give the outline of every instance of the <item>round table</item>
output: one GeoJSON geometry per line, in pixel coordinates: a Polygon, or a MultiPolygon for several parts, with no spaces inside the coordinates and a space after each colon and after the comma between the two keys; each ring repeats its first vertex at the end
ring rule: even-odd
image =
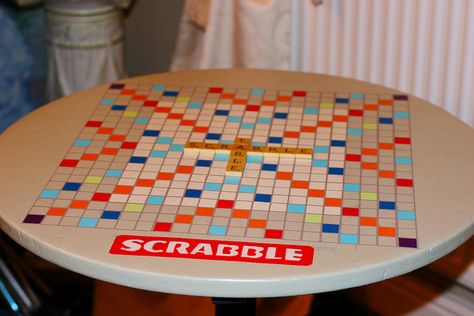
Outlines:
{"type": "Polygon", "coordinates": [[[358,286],[391,278],[421,267],[447,254],[472,236],[474,229],[474,131],[445,111],[417,98],[377,85],[331,76],[301,73],[255,70],[211,70],[157,74],[129,79],[85,90],[42,107],[17,122],[0,136],[0,228],[28,250],[63,267],[100,280],[148,290],[181,294],[221,297],[271,297],[323,292],[358,286]],[[275,133],[286,133],[266,144],[256,142],[245,150],[248,167],[262,169],[261,178],[278,173],[282,183],[291,183],[291,192],[304,193],[315,205],[294,202],[293,196],[281,203],[286,209],[268,209],[266,198],[277,199],[259,191],[258,185],[241,182],[238,190],[232,183],[240,175],[232,172],[221,158],[235,158],[235,147],[212,147],[207,159],[205,148],[189,146],[187,142],[235,145],[237,140],[220,141],[232,129],[221,129],[219,136],[185,117],[188,112],[210,117],[211,123],[228,122],[239,125],[245,143],[260,124],[275,125],[275,133]],[[167,168],[152,184],[132,184],[126,176],[147,168],[147,159],[161,159],[174,150],[172,157],[189,155],[194,172],[167,168]],[[206,184],[181,188],[182,197],[179,207],[166,207],[168,195],[160,196],[150,191],[171,179],[188,179],[208,167],[206,184]],[[236,209],[237,193],[218,198],[215,208],[195,206],[205,194],[212,200],[228,183],[231,190],[254,194],[250,205],[259,205],[260,211],[236,209]],[[280,163],[265,163],[287,158],[296,166],[301,163],[316,172],[328,175],[319,185],[298,177],[302,167],[293,170],[293,180],[286,179],[289,173],[280,163]],[[163,129],[158,131],[159,117],[179,122],[172,126],[189,126],[191,138],[174,143],[163,129]],[[305,139],[323,139],[306,153],[301,150],[288,157],[267,147],[285,147],[287,136],[292,149],[305,139]],[[138,187],[149,197],[119,202],[120,198],[138,187]],[[349,171],[351,166],[360,166],[360,175],[376,174],[369,182],[349,171]],[[294,130],[290,122],[301,115],[309,118],[294,130]],[[154,226],[147,222],[126,226],[133,220],[145,218],[147,213],[154,226]],[[106,165],[113,160],[129,169],[120,171],[106,165]],[[133,141],[127,141],[121,133],[128,126],[133,141]],[[162,255],[172,241],[174,246],[169,257],[162,255]],[[376,143],[376,148],[364,148],[364,141],[376,143]],[[273,223],[274,213],[283,214],[280,221],[273,223]],[[105,171],[93,174],[89,169],[102,167],[105,171]],[[151,150],[156,143],[169,150],[151,150]],[[392,167],[384,165],[384,159],[394,160],[392,167]],[[345,178],[361,180],[359,184],[346,182],[345,178]],[[290,121],[283,130],[277,122],[290,121]],[[345,205],[347,195],[356,205],[345,205]],[[224,245],[219,256],[216,249],[219,243],[224,245]],[[247,117],[254,118],[253,123],[245,123],[247,117]],[[413,174],[412,180],[399,175],[413,174]],[[167,214],[169,223],[159,219],[167,214]],[[123,149],[124,156],[113,156],[123,149]],[[386,136],[394,141],[379,141],[386,136]],[[115,204],[109,200],[115,193],[115,204]]]}

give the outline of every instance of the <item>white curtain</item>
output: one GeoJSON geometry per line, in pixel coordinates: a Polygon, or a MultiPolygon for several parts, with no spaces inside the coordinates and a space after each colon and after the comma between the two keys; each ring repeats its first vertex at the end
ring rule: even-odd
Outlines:
{"type": "Polygon", "coordinates": [[[280,69],[315,72],[343,76],[380,84],[407,92],[440,106],[474,127],[474,1],[468,0],[446,1],[442,0],[220,0],[187,0],[183,13],[177,47],[171,70],[183,70],[195,68],[230,68],[235,67],[280,69]]]}

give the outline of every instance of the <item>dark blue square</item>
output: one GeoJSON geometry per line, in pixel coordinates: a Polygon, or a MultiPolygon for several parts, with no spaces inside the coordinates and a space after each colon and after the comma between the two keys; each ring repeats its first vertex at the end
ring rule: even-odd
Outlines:
{"type": "Polygon", "coordinates": [[[104,211],[101,217],[103,219],[110,219],[117,220],[120,216],[120,212],[116,211],[104,211]]]}
{"type": "Polygon", "coordinates": [[[346,142],[342,140],[332,140],[331,142],[331,146],[336,147],[344,147],[346,146],[346,142]]]}
{"type": "Polygon", "coordinates": [[[254,200],[254,201],[259,202],[271,202],[271,199],[272,195],[270,194],[256,194],[254,200]]]}
{"type": "Polygon", "coordinates": [[[328,174],[333,175],[343,175],[344,173],[344,169],[342,168],[329,168],[328,170],[328,174]]]}
{"type": "Polygon", "coordinates": [[[262,170],[267,171],[276,171],[277,169],[277,165],[275,164],[263,164],[262,166],[262,170]]]}
{"type": "Polygon", "coordinates": [[[81,183],[70,182],[66,182],[68,183],[65,183],[62,190],[67,191],[78,191],[81,185],[81,183]]]}
{"type": "Polygon", "coordinates": [[[215,113],[215,115],[222,116],[228,116],[229,114],[229,110],[216,110],[215,113]]]}
{"type": "Polygon", "coordinates": [[[147,158],[147,157],[132,156],[129,161],[129,163],[137,163],[144,164],[146,162],[147,158]]]}
{"type": "Polygon", "coordinates": [[[200,198],[201,196],[202,190],[188,189],[185,192],[185,197],[196,198],[200,198]]]}
{"type": "Polygon", "coordinates": [[[219,140],[221,136],[221,134],[212,133],[208,133],[206,137],[206,139],[213,140],[219,140]]]}
{"type": "Polygon", "coordinates": [[[338,233],[339,231],[339,225],[335,224],[323,224],[322,227],[322,232],[325,233],[338,233]]]}
{"type": "Polygon", "coordinates": [[[393,119],[391,118],[381,118],[383,117],[379,118],[379,123],[382,124],[393,124],[393,119]]]}
{"type": "Polygon", "coordinates": [[[143,132],[143,136],[148,136],[155,137],[159,136],[160,132],[161,131],[155,130],[146,130],[143,132]]]}
{"type": "Polygon", "coordinates": [[[126,107],[125,105],[116,105],[112,106],[111,110],[122,111],[123,111],[127,108],[126,107]]]}
{"type": "Polygon", "coordinates": [[[349,99],[347,98],[336,98],[335,101],[335,103],[347,103],[345,104],[349,103],[349,99]]]}
{"type": "Polygon", "coordinates": [[[275,113],[274,114],[274,118],[277,119],[286,119],[288,115],[287,113],[277,112],[275,113]]]}
{"type": "Polygon", "coordinates": [[[174,96],[172,97],[178,96],[178,91],[164,91],[163,94],[163,96],[174,96]]]}
{"type": "Polygon", "coordinates": [[[283,140],[283,138],[281,137],[269,137],[268,142],[269,143],[281,144],[283,140]]]}
{"type": "Polygon", "coordinates": [[[211,167],[212,161],[210,160],[198,160],[196,164],[196,166],[201,167],[211,167]]]}
{"type": "Polygon", "coordinates": [[[391,210],[395,210],[396,208],[396,204],[395,202],[387,201],[379,201],[379,207],[380,209],[391,210]]]}

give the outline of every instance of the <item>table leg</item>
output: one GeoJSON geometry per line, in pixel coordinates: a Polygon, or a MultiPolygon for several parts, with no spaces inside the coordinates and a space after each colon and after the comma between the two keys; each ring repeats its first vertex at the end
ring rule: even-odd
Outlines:
{"type": "Polygon", "coordinates": [[[235,316],[239,315],[254,316],[256,315],[256,298],[221,298],[213,297],[212,300],[215,306],[215,316],[235,316]]]}

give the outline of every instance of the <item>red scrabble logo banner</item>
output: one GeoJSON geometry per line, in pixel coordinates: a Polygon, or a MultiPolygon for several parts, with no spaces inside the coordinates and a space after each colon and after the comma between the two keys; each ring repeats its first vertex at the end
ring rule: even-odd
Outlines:
{"type": "Polygon", "coordinates": [[[111,254],[122,255],[149,256],[183,258],[226,261],[252,262],[256,263],[307,266],[312,265],[313,259],[314,249],[309,246],[265,243],[243,242],[219,240],[190,239],[154,236],[146,236],[118,235],[110,249],[111,254]]]}

